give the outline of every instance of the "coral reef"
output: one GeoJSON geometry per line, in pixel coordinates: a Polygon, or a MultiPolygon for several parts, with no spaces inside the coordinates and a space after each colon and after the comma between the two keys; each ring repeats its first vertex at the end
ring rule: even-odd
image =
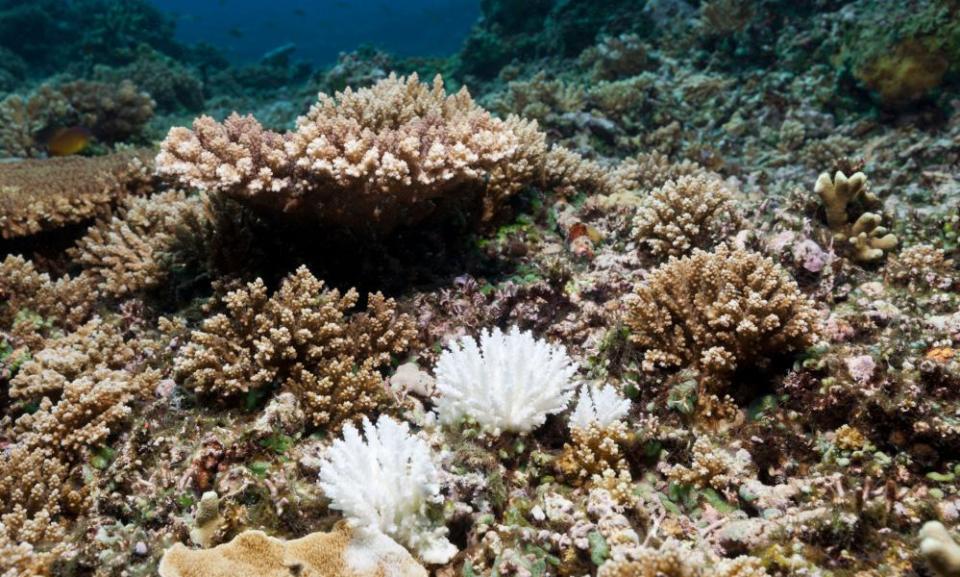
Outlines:
{"type": "Polygon", "coordinates": [[[322,94],[306,116],[299,118],[296,131],[283,134],[265,131],[254,118],[234,115],[221,124],[205,116],[194,122],[194,130],[175,128],[168,135],[157,158],[158,172],[174,177],[185,186],[221,193],[274,213],[360,229],[367,227],[388,231],[401,224],[416,224],[445,203],[477,208],[480,221],[492,219],[502,202],[538,176],[546,145],[535,124],[513,117],[504,121],[495,118],[474,103],[466,90],[447,96],[439,76],[432,86],[420,83],[416,74],[406,78],[392,76],[367,89],[347,90],[332,97],[322,94]]]}
{"type": "Polygon", "coordinates": [[[737,368],[763,362],[771,356],[802,350],[814,343],[819,318],[812,303],[799,291],[795,282],[775,263],[762,255],[721,245],[713,252],[694,250],[690,256],[671,260],[654,271],[627,301],[626,325],[631,329],[631,341],[643,351],[643,368],[649,371],[664,367],[681,367],[692,363],[711,373],[727,373],[737,368]]]}
{"type": "Polygon", "coordinates": [[[341,525],[329,533],[317,532],[295,540],[285,541],[272,538],[260,531],[246,531],[227,544],[205,550],[190,550],[179,543],[167,551],[160,564],[159,573],[160,577],[185,577],[201,575],[212,577],[242,577],[265,576],[288,577],[298,575],[327,575],[348,574],[360,577],[371,577],[387,574],[399,577],[425,577],[427,572],[401,548],[384,536],[368,537],[341,525]]]}
{"type": "Polygon", "coordinates": [[[395,539],[413,551],[426,563],[445,564],[457,553],[457,548],[445,538],[446,528],[433,524],[428,515],[428,507],[442,503],[439,491],[439,473],[429,447],[424,441],[410,434],[409,425],[400,423],[383,414],[374,425],[365,416],[363,422],[364,440],[356,428],[349,424],[344,427],[342,440],[336,440],[327,453],[320,471],[320,482],[325,494],[332,502],[331,506],[347,515],[349,524],[363,531],[379,532],[395,539]],[[377,483],[369,482],[371,474],[377,483]]]}
{"type": "Polygon", "coordinates": [[[400,354],[409,347],[415,336],[411,318],[395,312],[395,303],[379,294],[369,295],[366,311],[348,314],[356,305],[360,295],[351,290],[345,294],[325,288],[304,266],[282,282],[278,290],[270,295],[261,279],[226,295],[221,302],[227,311],[208,317],[178,353],[173,366],[185,386],[199,393],[228,398],[271,387],[275,384],[297,396],[313,427],[338,427],[346,420],[357,419],[386,405],[386,391],[379,369],[388,364],[392,354],[400,354]]]}
{"type": "Polygon", "coordinates": [[[851,225],[848,221],[848,213],[852,203],[877,203],[877,198],[866,191],[866,176],[861,171],[849,177],[839,170],[831,180],[828,173],[820,174],[815,185],[815,191],[820,197],[826,210],[827,222],[837,241],[849,243],[855,260],[862,262],[871,262],[882,258],[885,252],[895,248],[898,242],[898,238],[881,225],[882,218],[879,214],[871,212],[862,212],[851,225]]]}
{"type": "Polygon", "coordinates": [[[514,327],[508,332],[491,330],[481,334],[479,341],[466,337],[445,349],[436,364],[436,404],[441,420],[448,423],[454,423],[468,417],[476,421],[489,434],[498,435],[504,432],[529,432],[542,425],[548,415],[564,410],[572,395],[571,389],[576,385],[571,379],[578,368],[562,348],[538,340],[531,334],[514,327]]]}
{"type": "Polygon", "coordinates": [[[25,161],[14,163],[0,163],[0,236],[7,238],[27,236],[108,215],[111,209],[131,194],[142,194],[150,189],[152,180],[143,152],[125,152],[94,158],[68,157],[53,159],[25,161]]]}

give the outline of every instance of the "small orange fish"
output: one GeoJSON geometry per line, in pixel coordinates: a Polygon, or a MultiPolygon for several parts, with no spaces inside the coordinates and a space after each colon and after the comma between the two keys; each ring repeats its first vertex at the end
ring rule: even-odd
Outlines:
{"type": "Polygon", "coordinates": [[[47,151],[50,156],[64,156],[73,155],[81,152],[89,146],[92,138],[90,131],[83,127],[75,127],[55,129],[46,140],[46,147],[47,151]]]}

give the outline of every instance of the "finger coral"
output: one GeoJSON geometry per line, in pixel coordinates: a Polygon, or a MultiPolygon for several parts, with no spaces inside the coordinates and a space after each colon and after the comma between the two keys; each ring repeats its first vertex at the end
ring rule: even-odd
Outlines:
{"type": "Polygon", "coordinates": [[[527,433],[542,425],[548,415],[562,411],[568,404],[575,384],[572,379],[578,367],[563,348],[537,339],[530,333],[513,326],[509,333],[494,329],[481,333],[479,343],[470,336],[448,346],[441,355],[436,366],[436,407],[442,421],[452,423],[467,417],[474,419],[488,434],[497,435],[506,431],[527,433]]]}
{"type": "Polygon", "coordinates": [[[103,216],[121,200],[132,194],[140,194],[149,189],[150,178],[143,161],[146,157],[140,152],[126,152],[99,157],[67,157],[6,163],[0,163],[0,236],[7,238],[26,236],[103,216]]]}
{"type": "Polygon", "coordinates": [[[855,204],[877,204],[877,198],[866,190],[867,176],[861,172],[857,172],[848,178],[843,172],[838,171],[832,180],[828,173],[822,173],[818,178],[815,185],[815,192],[820,196],[826,211],[828,225],[836,241],[848,243],[852,251],[854,259],[860,262],[869,262],[881,259],[887,251],[893,249],[898,243],[898,238],[881,225],[882,218],[879,214],[871,212],[862,212],[852,224],[848,222],[849,209],[855,204]]]}
{"type": "Polygon", "coordinates": [[[628,300],[626,322],[631,331],[631,339],[643,352],[643,369],[649,371],[662,367],[681,367],[691,364],[715,374],[726,373],[738,368],[765,361],[771,357],[801,350],[813,343],[817,324],[817,314],[812,302],[800,292],[795,281],[777,264],[760,254],[721,245],[713,252],[696,251],[681,259],[672,258],[653,272],[628,300]]]}
{"type": "Polygon", "coordinates": [[[350,575],[356,577],[377,577],[385,574],[394,577],[427,577],[427,572],[404,549],[383,535],[365,536],[341,523],[330,532],[316,532],[296,540],[284,541],[271,537],[260,531],[245,531],[230,542],[211,549],[191,550],[179,543],[166,551],[159,567],[159,577],[278,577],[350,575]]]}
{"type": "Polygon", "coordinates": [[[944,525],[934,520],[925,524],[922,528],[919,535],[920,541],[920,552],[937,574],[942,577],[955,577],[960,575],[960,546],[954,540],[944,525]]]}
{"type": "Polygon", "coordinates": [[[475,104],[465,89],[448,96],[438,75],[432,86],[421,83],[415,74],[405,78],[390,77],[369,88],[341,92],[332,97],[320,93],[318,102],[297,123],[295,131],[279,134],[265,130],[253,117],[232,116],[221,124],[206,116],[195,120],[193,129],[175,128],[170,131],[156,160],[159,173],[174,177],[184,186],[225,194],[271,213],[355,228],[388,231],[400,225],[420,222],[442,205],[478,208],[480,220],[490,220],[504,200],[538,178],[546,149],[544,137],[535,124],[513,117],[500,121],[475,104]]]}
{"type": "Polygon", "coordinates": [[[138,197],[130,199],[111,219],[92,228],[77,243],[72,255],[96,280],[99,291],[103,294],[119,297],[153,288],[161,284],[169,272],[170,255],[179,240],[189,232],[196,236],[202,235],[202,231],[189,229],[203,223],[204,211],[201,199],[187,196],[181,191],[168,191],[152,197],[138,197]]]}
{"type": "Polygon", "coordinates": [[[386,390],[379,369],[389,364],[391,355],[404,352],[415,338],[416,331],[408,315],[396,314],[394,301],[378,293],[370,295],[366,312],[347,313],[356,306],[359,296],[353,289],[342,295],[339,291],[326,289],[323,282],[315,278],[304,266],[282,281],[280,288],[270,297],[261,279],[226,295],[223,301],[227,311],[207,318],[175,358],[175,372],[187,387],[201,393],[230,398],[275,385],[296,395],[314,427],[337,427],[344,421],[376,410],[386,403],[386,390]]]}
{"type": "Polygon", "coordinates": [[[428,444],[409,432],[409,426],[382,414],[375,426],[364,416],[363,423],[365,441],[350,423],[344,427],[342,439],[335,440],[326,455],[320,473],[320,483],[333,508],[343,511],[350,524],[362,530],[386,534],[417,553],[424,562],[436,564],[447,563],[458,551],[446,538],[446,528],[432,522],[428,515],[430,506],[442,503],[439,485],[439,473],[428,444]]]}
{"type": "Polygon", "coordinates": [[[721,180],[703,175],[681,177],[675,181],[671,180],[644,197],[638,210],[634,232],[639,242],[645,244],[654,255],[663,257],[687,255],[694,248],[709,249],[734,232],[737,220],[732,194],[721,180]]]}

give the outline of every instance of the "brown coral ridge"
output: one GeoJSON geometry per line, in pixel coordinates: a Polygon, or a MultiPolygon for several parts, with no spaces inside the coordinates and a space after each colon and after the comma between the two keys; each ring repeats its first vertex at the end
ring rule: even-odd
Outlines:
{"type": "Polygon", "coordinates": [[[152,189],[152,177],[149,169],[150,157],[143,151],[132,151],[97,157],[68,157],[26,160],[17,162],[0,163],[0,236],[5,239],[27,236],[79,223],[109,214],[111,208],[128,196],[143,194],[152,189]]]}
{"type": "Polygon", "coordinates": [[[316,532],[296,540],[284,541],[270,537],[260,531],[246,531],[228,543],[208,550],[191,550],[179,543],[166,552],[159,566],[159,577],[377,577],[384,575],[399,577],[426,577],[427,573],[405,550],[385,536],[365,536],[351,529],[344,523],[340,523],[330,532],[316,532]]]}
{"type": "Polygon", "coordinates": [[[416,74],[402,79],[393,75],[370,88],[343,91],[332,97],[321,93],[316,105],[297,122],[296,130],[281,134],[265,130],[255,118],[233,115],[221,124],[208,117],[197,118],[192,129],[175,128],[170,131],[157,158],[157,172],[175,178],[181,185],[224,194],[289,221],[319,222],[364,231],[388,232],[401,225],[416,225],[445,206],[474,212],[481,222],[492,219],[507,199],[539,178],[546,151],[545,137],[534,123],[513,116],[501,121],[476,104],[465,89],[448,96],[438,75],[431,86],[420,82],[416,74]]]}
{"type": "Polygon", "coordinates": [[[360,295],[353,289],[342,295],[339,291],[328,289],[303,266],[282,282],[280,288],[270,297],[261,279],[226,295],[223,301],[227,311],[206,319],[175,358],[175,372],[186,386],[200,393],[232,398],[276,385],[297,397],[313,427],[337,427],[346,420],[374,412],[387,404],[386,390],[380,370],[391,362],[391,355],[405,352],[416,338],[415,322],[406,314],[397,314],[395,302],[379,293],[369,295],[366,311],[348,314],[357,304],[360,295]]]}
{"type": "Polygon", "coordinates": [[[817,313],[811,301],[799,291],[797,284],[781,267],[761,254],[721,245],[713,252],[694,250],[690,256],[679,259],[673,258],[653,272],[627,301],[626,323],[631,331],[631,339],[643,352],[643,368],[648,371],[694,365],[710,374],[721,375],[743,367],[763,363],[773,357],[801,350],[813,344],[818,326],[817,313]]]}

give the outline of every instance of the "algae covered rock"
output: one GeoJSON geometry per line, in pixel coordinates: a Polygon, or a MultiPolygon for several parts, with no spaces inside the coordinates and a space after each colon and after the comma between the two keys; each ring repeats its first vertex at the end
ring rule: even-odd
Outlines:
{"type": "Polygon", "coordinates": [[[380,575],[390,575],[396,577],[426,577],[427,573],[406,550],[384,535],[354,531],[341,522],[331,532],[316,532],[296,540],[286,541],[270,537],[261,531],[246,531],[230,542],[211,549],[192,550],[181,544],[176,544],[165,553],[159,567],[159,577],[374,577],[380,575]]]}

